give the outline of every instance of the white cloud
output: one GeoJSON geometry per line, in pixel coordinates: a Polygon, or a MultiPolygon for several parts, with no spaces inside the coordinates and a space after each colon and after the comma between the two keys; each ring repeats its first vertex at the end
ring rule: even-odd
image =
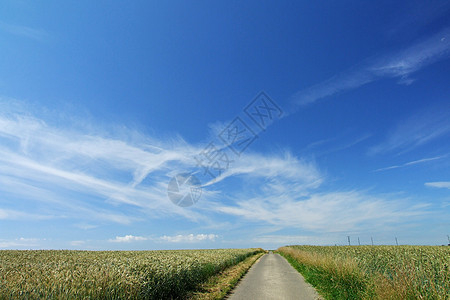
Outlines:
{"type": "Polygon", "coordinates": [[[88,230],[93,229],[99,227],[97,226],[92,224],[84,223],[78,223],[73,225],[76,227],[84,230],[88,230]]]}
{"type": "Polygon", "coordinates": [[[441,188],[445,188],[450,189],[450,181],[444,182],[446,181],[441,181],[443,182],[428,182],[424,184],[429,187],[441,188]]]}
{"type": "MultiPolygon", "coordinates": [[[[0,117],[0,190],[10,197],[24,201],[40,202],[53,215],[69,218],[76,218],[82,223],[112,222],[127,224],[150,217],[167,217],[178,215],[191,220],[204,220],[209,217],[195,210],[189,210],[174,205],[167,197],[167,185],[171,177],[178,173],[195,170],[197,166],[194,156],[203,150],[204,145],[191,145],[179,138],[172,140],[157,140],[139,134],[131,130],[122,129],[119,133],[105,133],[98,129],[82,132],[69,121],[55,119],[55,116],[37,117],[38,113],[29,112],[19,102],[8,99],[0,102],[3,108],[0,117]],[[52,127],[53,123],[66,126],[52,127]]],[[[283,181],[296,182],[297,188],[307,189],[319,186],[323,179],[313,162],[300,159],[287,152],[279,155],[267,155],[245,152],[240,160],[235,160],[223,174],[214,181],[204,183],[202,204],[197,204],[207,207],[209,200],[217,196],[221,191],[215,190],[217,184],[231,177],[238,177],[241,181],[262,180],[269,182],[283,181]]]]}
{"type": "Polygon", "coordinates": [[[28,213],[16,210],[8,209],[0,209],[0,220],[23,220],[21,221],[30,220],[45,220],[55,218],[55,216],[45,215],[36,214],[28,213]]]}
{"type": "Polygon", "coordinates": [[[34,238],[26,238],[20,237],[22,238],[18,238],[11,240],[0,239],[0,248],[10,248],[21,249],[26,248],[35,247],[39,246],[40,239],[34,238]]]}
{"type": "Polygon", "coordinates": [[[74,240],[76,241],[71,241],[70,244],[72,246],[81,246],[85,245],[86,242],[82,240],[74,240]]]}
{"type": "Polygon", "coordinates": [[[216,238],[218,238],[218,235],[212,234],[195,234],[197,235],[191,234],[186,234],[188,235],[162,236],[160,239],[164,241],[176,243],[185,242],[191,242],[210,241],[215,241],[216,238]]]}
{"type": "MultiPolygon", "coordinates": [[[[23,218],[25,214],[41,216],[55,216],[72,219],[74,224],[87,224],[91,227],[104,223],[128,224],[150,218],[168,218],[177,216],[204,223],[214,224],[217,216],[230,215],[236,217],[233,221],[248,220],[282,228],[293,227],[308,230],[330,232],[393,223],[424,213],[417,207],[408,208],[402,200],[387,199],[358,191],[320,193],[316,191],[326,179],[314,162],[297,157],[287,151],[280,154],[263,154],[247,151],[237,160],[215,181],[204,183],[203,199],[193,207],[186,209],[173,205],[167,196],[167,185],[170,178],[177,173],[195,170],[196,163],[193,157],[203,149],[203,145],[191,145],[181,139],[169,140],[156,140],[138,135],[134,132],[124,130],[125,134],[110,134],[86,131],[82,133],[69,124],[66,128],[56,127],[32,114],[18,110],[9,113],[6,104],[0,116],[0,191],[11,199],[38,203],[45,213],[32,211],[17,212],[0,210],[0,218],[23,218]],[[238,182],[232,188],[226,187],[227,180],[238,182]]],[[[162,236],[156,241],[179,242],[212,241],[218,237],[214,234],[162,236]]],[[[149,237],[126,235],[108,241],[120,243],[149,240],[149,237]]]]}
{"type": "MultiPolygon", "coordinates": [[[[138,207],[144,214],[163,215],[177,214],[192,219],[202,217],[194,212],[189,212],[172,204],[166,195],[167,183],[170,179],[169,172],[185,169],[193,165],[193,153],[200,150],[181,141],[152,141],[145,139],[134,141],[127,141],[120,136],[114,137],[86,132],[81,133],[76,130],[52,127],[43,120],[32,116],[30,112],[20,110],[20,105],[12,105],[8,100],[2,102],[2,111],[0,117],[0,181],[9,184],[0,185],[0,190],[14,196],[48,202],[50,198],[54,201],[52,209],[66,207],[69,214],[77,212],[79,216],[85,216],[87,211],[92,211],[91,215],[109,215],[111,222],[128,223],[133,219],[115,211],[118,204],[138,207]],[[87,201],[79,201],[87,197],[103,201],[102,210],[87,201]],[[148,177],[152,177],[152,184],[141,184],[148,177]],[[15,110],[7,110],[13,106],[15,110]]],[[[133,136],[133,132],[129,131],[126,135],[133,136]]]]}
{"type": "Polygon", "coordinates": [[[307,89],[298,92],[292,96],[292,100],[295,104],[302,105],[312,103],[320,99],[348,90],[354,89],[366,84],[385,77],[398,78],[398,83],[408,85],[413,83],[414,79],[409,78],[409,75],[427,66],[440,60],[448,58],[450,51],[450,28],[445,28],[434,35],[403,50],[396,53],[385,56],[376,60],[367,61],[359,65],[307,89]]]}
{"type": "Polygon", "coordinates": [[[327,236],[321,236],[316,234],[311,236],[305,235],[264,235],[258,236],[252,239],[252,242],[256,244],[273,245],[276,247],[287,245],[299,245],[303,244],[310,245],[326,245],[333,244],[336,240],[334,236],[329,237],[327,236]]]}
{"type": "Polygon", "coordinates": [[[335,136],[331,138],[323,139],[313,142],[306,146],[303,151],[307,152],[311,152],[313,149],[314,156],[317,157],[328,154],[348,149],[365,141],[370,138],[373,134],[365,134],[346,142],[336,146],[330,145],[333,141],[334,145],[336,141],[342,137],[335,136]]]}
{"type": "Polygon", "coordinates": [[[116,236],[115,239],[113,239],[107,240],[110,242],[123,243],[127,243],[139,241],[144,241],[148,240],[148,238],[141,236],[126,235],[124,236],[116,236]]]}
{"type": "Polygon", "coordinates": [[[320,99],[348,90],[354,89],[373,81],[376,79],[373,73],[363,68],[354,68],[352,69],[332,77],[320,83],[295,93],[291,98],[294,103],[300,105],[304,105],[312,103],[320,99]]]}
{"type": "Polygon", "coordinates": [[[245,200],[237,200],[235,205],[219,205],[215,208],[223,213],[241,217],[250,221],[267,223],[284,227],[293,227],[322,233],[360,230],[378,227],[381,231],[384,226],[405,221],[417,216],[425,214],[426,204],[418,204],[413,206],[404,199],[394,199],[379,197],[357,191],[344,192],[315,193],[299,197],[294,193],[290,195],[285,193],[268,196],[263,195],[245,200]]]}
{"type": "Polygon", "coordinates": [[[443,158],[447,156],[446,155],[442,155],[442,156],[433,157],[429,158],[425,158],[408,162],[400,165],[395,165],[378,169],[374,170],[374,172],[376,172],[394,169],[400,168],[413,165],[421,164],[427,162],[438,160],[443,158]]]}
{"type": "Polygon", "coordinates": [[[0,29],[11,34],[28,38],[33,39],[39,41],[43,41],[47,39],[48,39],[49,35],[46,31],[43,30],[21,25],[17,25],[9,24],[2,22],[0,22],[0,29]]]}
{"type": "Polygon", "coordinates": [[[397,150],[403,152],[411,151],[410,150],[438,139],[450,135],[450,107],[448,104],[436,107],[414,114],[410,117],[400,122],[394,129],[390,131],[385,141],[373,147],[369,150],[369,154],[374,155],[372,154],[384,153],[397,150]]]}
{"type": "Polygon", "coordinates": [[[230,165],[230,167],[220,176],[210,182],[205,184],[205,186],[215,183],[217,183],[229,177],[241,175],[252,177],[267,178],[282,178],[288,180],[294,180],[303,183],[305,188],[308,187],[318,187],[323,180],[322,176],[314,163],[310,161],[303,160],[293,156],[288,151],[282,155],[265,155],[254,153],[245,153],[240,160],[230,165]]]}
{"type": "MultiPolygon", "coordinates": [[[[215,241],[219,236],[215,234],[187,234],[183,235],[179,234],[181,235],[177,235],[171,236],[165,235],[158,238],[141,236],[129,235],[121,236],[117,236],[113,239],[109,239],[108,242],[115,243],[127,243],[147,241],[166,242],[176,243],[208,241],[215,241]]],[[[81,245],[85,243],[85,241],[73,241],[72,245],[76,245],[77,246],[81,245]]]]}
{"type": "Polygon", "coordinates": [[[412,46],[396,54],[386,58],[380,59],[371,69],[376,75],[383,76],[399,77],[402,79],[407,78],[408,75],[428,65],[437,61],[448,57],[450,49],[450,41],[445,38],[450,36],[450,28],[445,28],[436,34],[425,40],[415,44],[412,46]]]}

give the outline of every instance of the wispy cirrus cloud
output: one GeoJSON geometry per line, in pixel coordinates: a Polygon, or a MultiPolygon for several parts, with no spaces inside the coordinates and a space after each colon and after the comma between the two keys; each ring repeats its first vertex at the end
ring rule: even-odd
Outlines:
{"type": "Polygon", "coordinates": [[[296,93],[291,97],[291,101],[296,105],[306,105],[314,102],[320,99],[331,96],[344,91],[354,89],[373,81],[377,78],[375,75],[364,67],[360,67],[358,66],[334,76],[320,83],[300,91],[296,93]]]}
{"type": "Polygon", "coordinates": [[[328,154],[348,149],[357,145],[365,141],[373,135],[366,133],[355,138],[345,143],[340,144],[335,146],[336,145],[329,145],[332,143],[336,144],[336,141],[342,139],[342,137],[338,137],[336,136],[331,138],[323,139],[311,143],[305,147],[304,151],[309,152],[314,151],[314,155],[317,157],[328,154]]]}
{"type": "Polygon", "coordinates": [[[443,188],[450,189],[450,181],[443,181],[439,182],[429,182],[425,183],[425,186],[437,188],[443,188]]]}
{"type": "Polygon", "coordinates": [[[369,149],[369,155],[394,151],[406,152],[419,146],[426,144],[435,140],[450,135],[450,106],[446,104],[441,106],[433,107],[425,111],[417,113],[399,123],[394,129],[389,132],[386,140],[379,144],[369,149]]]}
{"type": "Polygon", "coordinates": [[[117,236],[113,239],[108,240],[109,242],[120,243],[129,243],[139,241],[145,241],[149,239],[147,238],[142,236],[126,235],[124,236],[117,236]]]}
{"type": "Polygon", "coordinates": [[[438,156],[434,157],[426,158],[421,159],[412,161],[398,165],[395,165],[387,167],[377,169],[372,172],[375,172],[385,171],[388,170],[402,168],[408,166],[420,164],[432,161],[439,160],[446,157],[446,155],[441,155],[443,156],[438,156]]]}
{"type": "Polygon", "coordinates": [[[184,235],[164,236],[160,237],[161,240],[173,243],[190,242],[212,241],[215,241],[218,237],[218,235],[214,234],[186,234],[184,235]]]}
{"type": "Polygon", "coordinates": [[[30,213],[12,209],[0,209],[0,220],[44,220],[53,219],[56,217],[51,215],[46,215],[30,213]]]}
{"type": "Polygon", "coordinates": [[[72,246],[82,246],[86,244],[86,241],[82,240],[73,240],[75,241],[71,241],[70,244],[72,246]]]}
{"type": "Polygon", "coordinates": [[[49,38],[50,35],[44,30],[36,28],[20,25],[10,24],[2,22],[0,22],[0,30],[15,35],[31,39],[38,41],[43,41],[49,38]]]}
{"type": "Polygon", "coordinates": [[[21,237],[21,238],[6,240],[8,239],[0,239],[0,248],[10,248],[21,249],[33,247],[36,247],[40,245],[41,240],[36,238],[25,238],[21,237]]]}
{"type": "Polygon", "coordinates": [[[169,235],[164,235],[157,238],[155,237],[137,236],[133,235],[117,236],[113,239],[109,239],[108,241],[114,243],[127,243],[147,241],[159,242],[182,243],[192,243],[204,241],[215,241],[219,236],[215,234],[190,234],[180,234],[171,236],[169,235]]]}
{"type": "Polygon", "coordinates": [[[224,172],[216,178],[205,184],[205,186],[219,182],[227,178],[241,175],[249,177],[263,178],[283,178],[286,180],[295,180],[299,182],[302,182],[304,187],[318,187],[323,180],[322,175],[313,162],[299,159],[288,152],[286,152],[281,155],[264,155],[256,153],[244,154],[240,160],[233,164],[224,172]]]}
{"type": "Polygon", "coordinates": [[[400,51],[374,59],[370,59],[348,70],[334,76],[318,84],[298,92],[291,97],[292,102],[298,106],[309,104],[326,97],[348,90],[354,89],[379,79],[388,77],[398,79],[398,83],[407,85],[411,84],[415,79],[408,77],[415,72],[431,64],[443,59],[447,59],[450,54],[450,28],[445,28],[432,36],[400,51]]]}
{"type": "Polygon", "coordinates": [[[380,77],[389,77],[400,78],[400,80],[405,80],[411,74],[426,66],[448,57],[450,53],[450,28],[445,28],[445,29],[425,40],[420,42],[393,55],[379,59],[373,66],[369,68],[369,71],[380,77]]]}
{"type": "MultiPolygon", "coordinates": [[[[181,139],[156,140],[147,136],[143,137],[130,131],[123,134],[102,134],[100,129],[80,131],[64,120],[54,122],[53,116],[45,118],[8,100],[3,102],[3,110],[0,115],[0,190],[11,199],[34,205],[38,203],[46,215],[54,215],[63,218],[73,219],[78,223],[85,223],[112,222],[126,225],[147,218],[169,217],[177,215],[193,221],[208,218],[197,210],[188,210],[174,205],[167,197],[167,185],[171,177],[178,173],[194,170],[197,166],[194,156],[203,150],[204,145],[192,145],[181,139]],[[65,126],[53,126],[56,122],[65,126]],[[139,136],[135,141],[130,136],[139,136]]],[[[256,153],[244,153],[240,161],[232,164],[217,180],[204,184],[202,207],[208,207],[208,199],[221,191],[215,191],[216,185],[229,179],[238,177],[242,180],[262,179],[300,182],[304,188],[317,187],[323,179],[313,162],[300,159],[287,152],[280,154],[265,155],[256,153]]],[[[11,200],[4,203],[13,207],[11,200]]]]}
{"type": "Polygon", "coordinates": [[[427,204],[415,204],[411,206],[407,199],[396,199],[392,197],[379,196],[356,190],[343,192],[328,192],[322,193],[314,192],[298,196],[295,190],[290,193],[285,191],[281,193],[276,192],[271,195],[261,194],[252,198],[235,200],[234,205],[218,205],[216,209],[224,213],[240,217],[250,221],[267,223],[285,228],[297,228],[318,233],[348,232],[378,228],[379,230],[392,224],[400,223],[406,220],[426,214],[427,204]]]}
{"type": "MultiPolygon", "coordinates": [[[[231,217],[235,220],[259,222],[280,228],[291,227],[313,231],[330,232],[354,230],[358,228],[369,228],[397,222],[426,213],[422,207],[411,205],[404,199],[393,199],[355,190],[344,192],[324,192],[320,189],[326,178],[314,162],[297,157],[288,151],[266,154],[247,151],[215,180],[204,184],[202,202],[189,209],[176,206],[167,198],[167,183],[174,174],[194,170],[197,166],[194,156],[203,149],[205,145],[192,145],[181,139],[157,140],[147,137],[134,140],[128,138],[134,134],[101,134],[101,129],[95,132],[81,131],[70,125],[56,127],[50,124],[63,122],[50,122],[33,112],[18,110],[9,110],[6,102],[0,115],[0,183],[0,190],[5,196],[0,216],[10,216],[14,210],[19,218],[32,213],[40,215],[69,219],[75,224],[89,224],[94,227],[100,223],[116,223],[126,225],[146,219],[179,217],[192,221],[203,221],[213,225],[215,218],[231,217]],[[20,208],[29,207],[20,212],[14,204],[21,203],[20,208]],[[34,212],[37,203],[40,211],[34,212]]],[[[218,237],[213,234],[189,234],[185,235],[169,235],[156,239],[150,237],[129,235],[119,236],[109,241],[120,243],[148,240],[152,242],[172,242],[211,241],[218,237]]]]}
{"type": "Polygon", "coordinates": [[[43,119],[33,116],[32,112],[13,109],[8,112],[9,103],[5,100],[0,119],[0,182],[8,183],[0,186],[0,190],[12,197],[48,203],[48,209],[61,215],[74,216],[78,214],[80,219],[84,216],[109,220],[113,222],[126,223],[138,219],[137,215],[178,214],[192,219],[200,216],[194,212],[188,212],[172,204],[167,198],[166,190],[169,170],[172,166],[175,170],[193,164],[191,157],[194,147],[186,145],[181,141],[174,145],[158,143],[150,144],[141,141],[133,142],[104,135],[82,132],[69,128],[53,127],[43,119]],[[150,175],[154,181],[150,184],[141,184],[150,175]],[[124,214],[129,208],[134,214],[124,214]]]}

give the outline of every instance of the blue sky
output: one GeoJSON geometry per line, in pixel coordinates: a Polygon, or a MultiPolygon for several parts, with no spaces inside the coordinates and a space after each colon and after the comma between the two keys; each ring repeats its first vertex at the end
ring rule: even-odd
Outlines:
{"type": "Polygon", "coordinates": [[[0,8],[0,249],[162,249],[252,247],[274,248],[288,244],[344,245],[350,235],[354,244],[359,236],[361,243],[394,244],[396,236],[402,244],[444,244],[450,231],[450,4],[445,1],[351,1],[343,2],[179,1],[152,2],[146,1],[48,1],[44,3],[5,0],[0,8]],[[200,200],[190,207],[173,205],[167,194],[168,183],[176,174],[191,173],[202,183],[200,200]],[[221,136],[238,121],[256,138],[235,154],[221,136]],[[196,159],[213,147],[229,160],[214,177],[208,177],[196,159]],[[261,129],[246,113],[257,107],[263,90],[277,108],[261,129]]]}

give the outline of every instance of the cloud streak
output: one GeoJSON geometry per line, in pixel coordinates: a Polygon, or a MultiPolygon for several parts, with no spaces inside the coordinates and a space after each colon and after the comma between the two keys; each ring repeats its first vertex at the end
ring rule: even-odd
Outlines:
{"type": "Polygon", "coordinates": [[[330,78],[314,86],[298,92],[291,97],[291,101],[298,107],[312,103],[323,98],[331,96],[341,92],[357,88],[366,84],[385,77],[398,79],[398,83],[409,85],[415,80],[409,77],[411,74],[431,64],[443,59],[448,59],[450,52],[450,28],[445,28],[432,36],[405,49],[389,55],[375,59],[371,59],[357,66],[330,78]]]}
{"type": "MultiPolygon", "coordinates": [[[[167,185],[171,177],[177,173],[195,170],[196,162],[193,157],[203,149],[205,145],[192,145],[180,139],[172,140],[155,140],[148,137],[129,140],[118,134],[114,136],[86,131],[81,132],[68,125],[64,128],[52,126],[42,118],[37,117],[35,113],[17,110],[9,110],[6,103],[0,117],[0,190],[9,200],[3,203],[0,219],[19,219],[28,217],[37,221],[46,217],[70,219],[74,224],[87,223],[91,226],[113,223],[127,225],[147,219],[180,217],[195,222],[214,224],[217,218],[232,218],[233,222],[256,222],[281,228],[292,227],[317,232],[331,232],[355,230],[359,228],[369,228],[397,222],[423,214],[423,206],[411,206],[406,199],[392,199],[357,191],[322,192],[320,188],[326,179],[314,162],[299,158],[288,152],[265,154],[247,151],[216,180],[205,183],[202,200],[193,207],[186,209],[173,205],[167,196],[167,185]],[[31,207],[20,212],[10,203],[22,203],[21,207],[31,207]],[[39,211],[32,209],[37,206],[39,211]]],[[[108,241],[115,243],[122,243],[146,241],[159,242],[180,242],[213,241],[218,236],[209,234],[188,234],[184,235],[167,235],[155,240],[150,237],[129,235],[119,236],[108,241]]],[[[131,132],[123,136],[134,136],[131,132]]]]}
{"type": "MultiPolygon", "coordinates": [[[[12,104],[8,101],[3,101],[3,110],[0,114],[0,190],[12,199],[29,203],[40,203],[47,215],[54,215],[60,218],[81,219],[76,222],[112,222],[122,224],[127,224],[147,218],[165,218],[177,215],[193,221],[209,218],[197,210],[189,210],[173,205],[167,196],[167,184],[172,176],[181,172],[189,172],[198,168],[194,156],[202,150],[205,145],[191,145],[181,139],[169,140],[156,140],[129,132],[124,132],[127,139],[119,134],[114,136],[86,131],[82,132],[62,120],[54,123],[65,124],[66,128],[53,126],[43,118],[37,117],[37,113],[25,110],[19,105],[12,104]],[[137,140],[129,140],[129,136],[138,136],[137,140]]],[[[217,180],[204,184],[204,199],[198,204],[208,208],[208,201],[221,192],[214,189],[217,185],[235,177],[245,181],[262,178],[301,182],[304,188],[319,186],[323,178],[314,163],[299,159],[286,152],[280,155],[275,154],[265,155],[251,152],[243,154],[242,159],[232,164],[217,180]]],[[[20,216],[11,210],[9,216],[20,216]]]]}
{"type": "Polygon", "coordinates": [[[450,189],[450,181],[443,181],[439,182],[429,182],[425,183],[425,186],[437,188],[443,188],[450,189]]]}
{"type": "Polygon", "coordinates": [[[142,236],[126,235],[124,236],[116,236],[115,239],[112,239],[108,240],[109,242],[118,243],[128,243],[140,241],[145,241],[149,239],[147,238],[142,236]]]}
{"type": "Polygon", "coordinates": [[[46,220],[55,218],[55,216],[48,215],[44,215],[28,213],[16,210],[8,209],[0,209],[0,220],[46,220]]]}
{"type": "Polygon", "coordinates": [[[174,169],[180,169],[192,164],[190,157],[194,147],[184,146],[181,141],[175,146],[165,145],[161,147],[156,143],[152,145],[128,142],[121,139],[86,133],[82,133],[69,129],[54,128],[41,119],[30,116],[30,112],[7,112],[8,103],[4,103],[4,110],[0,117],[0,182],[6,183],[0,186],[0,190],[14,197],[25,198],[49,202],[44,198],[53,199],[52,211],[64,207],[67,214],[72,215],[82,212],[81,216],[86,215],[86,211],[93,212],[87,215],[110,218],[112,222],[128,223],[134,218],[122,214],[121,208],[134,207],[145,215],[178,214],[194,220],[199,215],[194,212],[188,212],[172,204],[167,198],[165,185],[168,181],[168,170],[175,164],[174,169]],[[148,176],[155,180],[153,184],[141,184],[148,176]],[[80,201],[83,197],[92,201],[80,201]]]}
{"type": "Polygon", "coordinates": [[[443,158],[447,156],[445,155],[441,156],[433,157],[429,158],[425,158],[408,162],[400,165],[395,165],[378,169],[377,169],[372,172],[377,172],[389,170],[394,169],[402,168],[408,166],[420,164],[427,162],[438,160],[443,158]]]}
{"type": "Polygon", "coordinates": [[[0,22],[0,29],[7,33],[31,39],[38,41],[43,41],[49,38],[49,34],[47,32],[43,30],[21,25],[8,24],[3,22],[0,22]]]}
{"type": "Polygon", "coordinates": [[[450,105],[447,104],[436,107],[434,107],[423,112],[417,113],[407,119],[400,122],[388,135],[386,140],[368,150],[369,155],[391,152],[393,151],[406,152],[440,138],[450,135],[450,105]]]}
{"type": "Polygon", "coordinates": [[[215,241],[218,237],[218,235],[214,234],[195,234],[197,235],[191,234],[186,234],[188,235],[163,236],[162,235],[161,240],[173,243],[190,242],[215,241]]]}
{"type": "Polygon", "coordinates": [[[32,238],[25,238],[21,237],[16,239],[10,240],[0,239],[0,248],[10,248],[21,249],[26,248],[35,247],[39,246],[41,240],[40,239],[32,238]]]}
{"type": "MultiPolygon", "coordinates": [[[[129,235],[121,236],[117,236],[113,239],[109,239],[108,242],[115,243],[129,243],[147,241],[159,242],[180,243],[192,243],[206,241],[215,241],[219,236],[215,234],[190,234],[186,234],[182,235],[182,234],[170,236],[171,235],[164,235],[158,238],[141,236],[129,235]]],[[[79,242],[81,241],[76,241],[79,242]]]]}
{"type": "Polygon", "coordinates": [[[285,228],[297,228],[317,233],[324,233],[347,232],[362,230],[384,229],[392,224],[399,223],[426,214],[426,204],[416,204],[411,206],[406,199],[398,199],[373,195],[361,191],[331,192],[322,193],[314,192],[305,194],[299,197],[298,193],[294,188],[290,194],[289,191],[275,192],[271,195],[263,194],[242,200],[236,200],[234,205],[218,205],[217,210],[227,214],[240,217],[249,221],[267,223],[285,228]]]}

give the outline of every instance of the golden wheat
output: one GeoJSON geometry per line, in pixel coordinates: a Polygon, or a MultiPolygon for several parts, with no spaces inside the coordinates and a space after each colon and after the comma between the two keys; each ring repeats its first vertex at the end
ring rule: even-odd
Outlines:
{"type": "Polygon", "coordinates": [[[108,299],[127,298],[167,299],[183,297],[188,291],[211,276],[232,265],[236,264],[249,256],[261,251],[261,249],[218,249],[214,250],[135,251],[69,251],[65,250],[33,251],[18,251],[10,250],[0,251],[0,298],[22,299],[51,298],[104,298],[108,299]]]}
{"type": "Polygon", "coordinates": [[[352,295],[356,298],[377,299],[450,299],[450,247],[436,246],[332,246],[328,247],[312,246],[290,246],[281,248],[277,251],[293,258],[302,265],[307,267],[313,273],[318,274],[322,281],[326,280],[335,281],[331,283],[321,283],[324,288],[331,287],[337,283],[341,286],[334,286],[334,288],[349,289],[348,293],[342,295],[352,295]]]}

